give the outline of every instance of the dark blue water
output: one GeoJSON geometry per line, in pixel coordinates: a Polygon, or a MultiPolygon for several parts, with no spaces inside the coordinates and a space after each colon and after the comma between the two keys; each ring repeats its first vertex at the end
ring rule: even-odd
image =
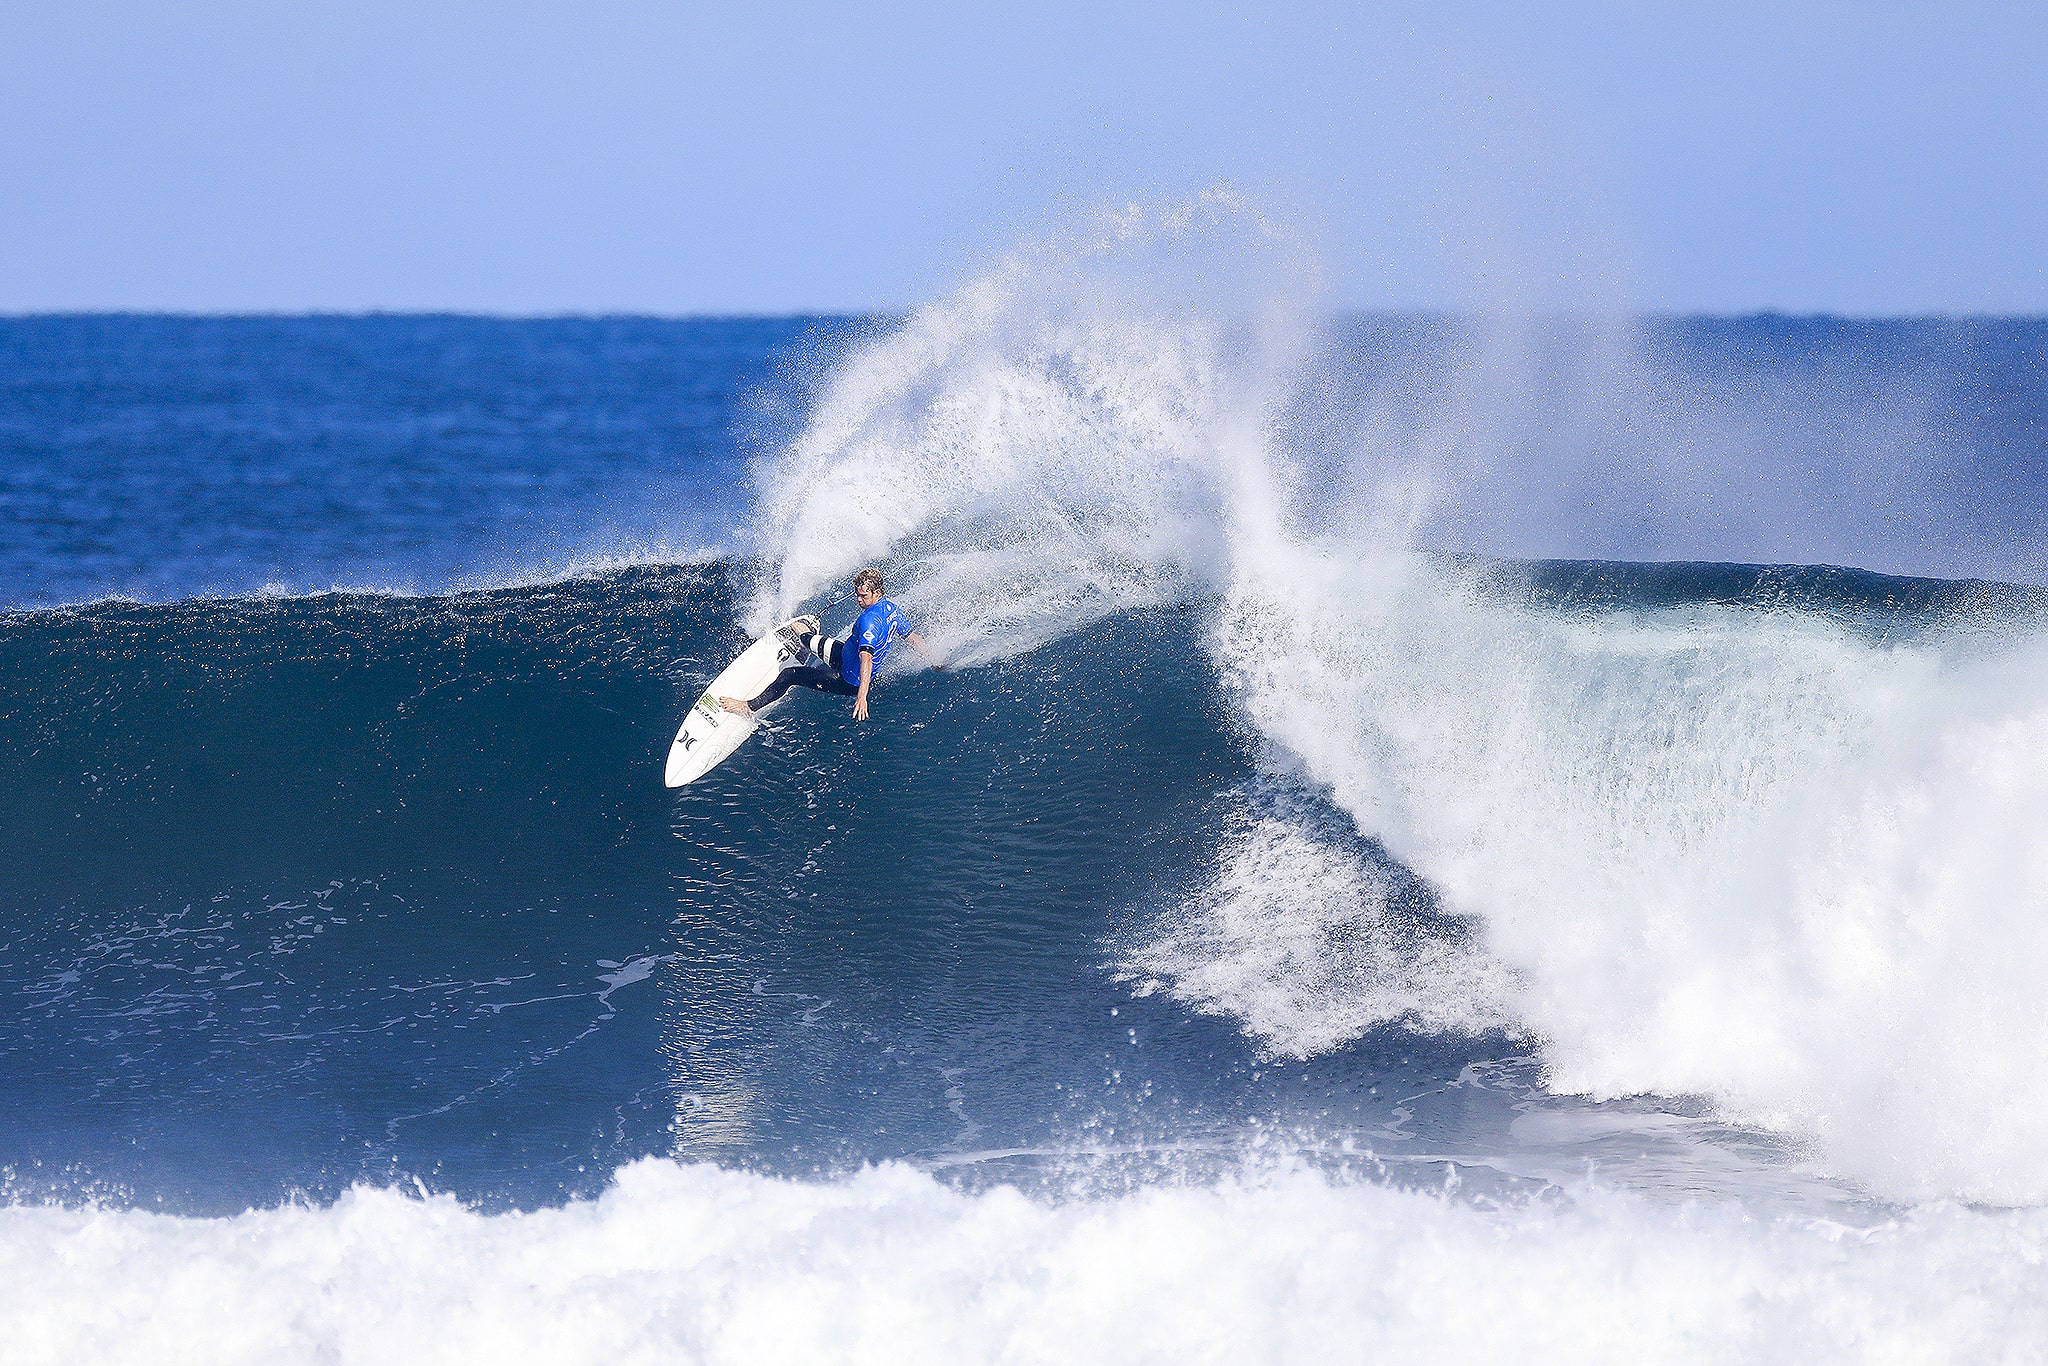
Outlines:
{"type": "MultiPolygon", "coordinates": [[[[1440,1032],[1392,1022],[1303,1061],[1141,982],[1123,966],[1131,936],[1199,895],[1227,853],[1248,790],[1278,783],[1317,838],[1387,872],[1412,935],[1452,942],[1477,932],[1245,726],[1194,649],[1215,606],[1203,598],[1101,620],[1037,650],[968,670],[887,679],[869,726],[805,695],[710,780],[676,793],[659,785],[662,754],[691,697],[746,642],[737,622],[751,564],[685,550],[745,542],[751,462],[800,425],[814,383],[869,325],[825,320],[180,319],[100,317],[0,321],[0,602],[0,996],[0,1166],[17,1195],[108,1198],[206,1213],[415,1177],[488,1206],[534,1206],[600,1190],[622,1162],[652,1153],[809,1174],[903,1156],[937,1169],[1028,1180],[1046,1154],[1236,1154],[1268,1134],[1357,1135],[1470,1157],[1532,1101],[1538,1041],[1509,1028],[1440,1032]]],[[[1955,498],[1903,508],[1914,533],[1873,547],[1873,563],[1923,547],[1977,574],[2012,567],[2038,518],[2045,323],[1845,324],[1771,320],[1661,324],[1664,371],[1724,397],[1823,371],[1939,379],[1955,498]]],[[[1491,569],[1503,597],[1589,618],[1706,605],[1827,617],[1877,642],[2038,612],[2033,595],[1993,584],[1710,563],[1651,566],[1552,559],[1491,569]]],[[[1419,365],[1431,336],[1372,321],[1345,342],[1359,372],[1419,365]]],[[[1653,1106],[1696,1118],[1706,1103],[1678,1095],[1653,1106]]]]}
{"type": "Polygon", "coordinates": [[[452,317],[195,318],[111,315],[0,320],[0,603],[35,606],[120,595],[146,600],[344,587],[437,588],[474,578],[541,577],[590,560],[686,556],[729,536],[748,453],[786,433],[808,384],[863,324],[831,319],[570,319],[539,322],[452,317]]]}
{"type": "Polygon", "coordinates": [[[210,1207],[333,1188],[365,1175],[423,1172],[466,1192],[530,1202],[597,1187],[617,1162],[652,1151],[822,1162],[945,1148],[967,1124],[946,1094],[964,1082],[1010,1143],[1047,1140],[1076,1104],[1093,1108],[1128,1051],[1094,944],[1115,908],[1184,861],[1203,800],[1243,766],[1202,713],[1189,684],[1137,692],[1113,686],[1118,649],[1143,649],[1166,623],[1120,624],[1052,689],[1043,659],[891,690],[892,725],[849,730],[836,710],[795,706],[718,781],[670,795],[657,778],[687,681],[715,671],[736,645],[722,573],[715,567],[629,571],[587,583],[438,600],[352,598],[87,609],[7,619],[4,725],[23,742],[1,796],[9,846],[5,1161],[21,1180],[62,1171],[210,1207]],[[1076,747],[1034,753],[1056,699],[1076,747]],[[1102,841],[1158,844],[1128,869],[1104,863],[1102,841]],[[1011,716],[1001,744],[976,735],[994,710],[1011,716]]]}

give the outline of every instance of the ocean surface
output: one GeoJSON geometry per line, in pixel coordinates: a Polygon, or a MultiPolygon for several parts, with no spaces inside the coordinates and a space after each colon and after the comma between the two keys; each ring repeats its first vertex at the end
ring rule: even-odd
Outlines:
{"type": "Polygon", "coordinates": [[[2048,1356],[2048,469],[2048,322],[1805,318],[1553,320],[1327,316],[1248,269],[1200,297],[1125,237],[1112,250],[1028,255],[907,316],[863,319],[11,318],[0,330],[0,1356],[52,1361],[2022,1361],[2048,1356]],[[666,791],[660,762],[691,700],[751,635],[802,605],[844,630],[851,571],[872,562],[950,668],[892,656],[864,725],[839,700],[798,693],[704,782],[666,791]]]}

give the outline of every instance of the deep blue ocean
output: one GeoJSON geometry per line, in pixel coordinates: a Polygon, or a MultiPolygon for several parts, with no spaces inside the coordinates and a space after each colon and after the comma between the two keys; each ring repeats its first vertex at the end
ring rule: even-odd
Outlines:
{"type": "Polygon", "coordinates": [[[893,318],[40,317],[0,319],[0,1283],[20,1360],[540,1359],[545,1360],[1856,1360],[2023,1360],[2048,1350],[2048,591],[2048,321],[1657,318],[1602,325],[1347,315],[1271,330],[1015,282],[893,318]],[[951,668],[892,656],[864,725],[837,699],[796,693],[724,767],[672,792],[660,765],[691,700],[755,632],[801,606],[846,629],[851,571],[872,562],[951,668]]]}

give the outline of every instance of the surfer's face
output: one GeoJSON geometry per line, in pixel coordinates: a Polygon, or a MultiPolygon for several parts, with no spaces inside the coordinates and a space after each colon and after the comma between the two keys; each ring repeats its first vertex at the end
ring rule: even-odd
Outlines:
{"type": "Polygon", "coordinates": [[[856,586],[854,590],[854,596],[861,607],[866,608],[879,601],[882,595],[880,591],[865,586],[856,586]]]}

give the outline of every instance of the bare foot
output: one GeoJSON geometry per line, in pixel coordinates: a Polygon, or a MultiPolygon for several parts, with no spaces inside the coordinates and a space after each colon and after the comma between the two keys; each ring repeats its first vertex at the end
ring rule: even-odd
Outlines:
{"type": "Polygon", "coordinates": [[[722,708],[728,712],[745,717],[752,717],[752,710],[748,702],[728,697],[720,697],[718,700],[722,708]]]}

